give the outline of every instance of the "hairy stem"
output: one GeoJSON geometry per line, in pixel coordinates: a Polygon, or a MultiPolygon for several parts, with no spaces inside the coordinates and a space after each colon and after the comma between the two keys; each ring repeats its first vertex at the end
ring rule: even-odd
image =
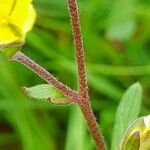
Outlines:
{"type": "Polygon", "coordinates": [[[85,67],[85,63],[84,52],[82,39],[81,32],[80,22],[78,14],[77,4],[76,0],[66,0],[68,1],[68,5],[70,14],[70,18],[72,27],[73,34],[75,47],[76,51],[77,64],[78,70],[79,84],[80,88],[80,92],[84,97],[88,97],[88,89],[86,75],[85,67]]]}
{"type": "Polygon", "coordinates": [[[73,102],[78,103],[79,107],[80,107],[85,119],[86,119],[89,130],[96,144],[96,149],[99,150],[106,150],[105,142],[104,141],[102,136],[100,132],[93,112],[90,104],[88,92],[88,88],[86,75],[85,62],[83,45],[82,40],[80,24],[76,0],[67,0],[69,9],[70,17],[72,28],[74,41],[75,45],[77,62],[78,71],[79,83],[79,92],[74,91],[67,86],[62,83],[46,70],[21,52],[20,51],[15,54],[11,59],[17,61],[21,63],[37,74],[39,76],[47,82],[57,88],[69,99],[73,102]]]}
{"type": "Polygon", "coordinates": [[[91,105],[89,100],[81,100],[82,98],[82,97],[80,98],[81,102],[79,102],[79,105],[82,112],[84,116],[84,117],[86,120],[90,133],[92,136],[95,142],[96,146],[96,150],[106,150],[106,147],[105,142],[102,135],[101,134],[99,130],[99,129],[96,119],[92,110],[91,105]]]}
{"type": "Polygon", "coordinates": [[[78,93],[74,91],[62,83],[58,80],[51,74],[45,69],[36,63],[24,54],[21,52],[19,51],[10,59],[13,60],[17,61],[24,65],[35,73],[43,79],[48,83],[53,85],[53,86],[57,88],[67,97],[72,101],[75,102],[76,98],[77,100],[78,94],[78,93]]]}
{"type": "Polygon", "coordinates": [[[80,107],[85,119],[86,119],[89,130],[96,144],[96,149],[99,150],[105,150],[106,148],[105,143],[101,134],[99,130],[98,125],[96,121],[95,117],[90,104],[88,93],[88,89],[86,73],[85,65],[84,50],[82,40],[80,23],[79,19],[77,3],[76,0],[67,0],[68,4],[70,17],[72,28],[74,41],[75,45],[77,62],[78,69],[79,85],[80,87],[78,101],[77,101],[80,107]]]}

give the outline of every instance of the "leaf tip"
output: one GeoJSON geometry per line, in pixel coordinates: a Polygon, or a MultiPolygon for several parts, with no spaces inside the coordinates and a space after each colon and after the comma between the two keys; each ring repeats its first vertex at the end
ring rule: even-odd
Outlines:
{"type": "Polygon", "coordinates": [[[26,86],[23,86],[21,89],[24,95],[25,95],[31,98],[31,94],[26,86]]]}
{"type": "Polygon", "coordinates": [[[131,88],[135,89],[136,91],[142,94],[142,87],[141,83],[137,81],[138,82],[135,82],[132,86],[131,84],[131,88]]]}

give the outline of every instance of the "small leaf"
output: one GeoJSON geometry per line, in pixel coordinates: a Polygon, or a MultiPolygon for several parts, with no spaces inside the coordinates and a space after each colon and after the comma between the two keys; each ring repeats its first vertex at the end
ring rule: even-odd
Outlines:
{"type": "Polygon", "coordinates": [[[39,84],[41,85],[37,85],[32,87],[23,87],[23,90],[25,94],[32,98],[40,100],[44,99],[45,100],[49,100],[51,103],[56,104],[67,104],[71,102],[57,89],[53,86],[48,84],[39,84]]]}
{"type": "Polygon", "coordinates": [[[142,94],[142,89],[141,85],[137,82],[138,83],[135,83],[131,86],[129,88],[125,93],[123,96],[117,109],[116,115],[115,124],[113,132],[113,136],[112,141],[111,150],[117,150],[119,146],[119,144],[124,132],[128,126],[132,121],[136,119],[139,114],[140,110],[142,94]]]}

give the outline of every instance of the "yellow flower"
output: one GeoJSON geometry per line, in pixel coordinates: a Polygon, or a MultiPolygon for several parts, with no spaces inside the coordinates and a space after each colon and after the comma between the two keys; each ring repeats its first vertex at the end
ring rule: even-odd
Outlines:
{"type": "Polygon", "coordinates": [[[14,43],[23,43],[26,35],[28,31],[30,31],[35,21],[36,15],[36,13],[31,3],[32,3],[32,0],[0,0],[0,46],[7,45],[14,43]]]}
{"type": "Polygon", "coordinates": [[[142,117],[141,117],[135,120],[129,127],[125,133],[122,139],[121,146],[120,144],[120,149],[118,150],[127,150],[131,149],[138,150],[150,150],[150,115],[142,117]]]}

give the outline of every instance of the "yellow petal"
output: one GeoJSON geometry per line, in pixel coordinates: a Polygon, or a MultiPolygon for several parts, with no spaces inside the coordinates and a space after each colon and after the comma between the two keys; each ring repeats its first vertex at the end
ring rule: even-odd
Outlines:
{"type": "Polygon", "coordinates": [[[23,42],[27,32],[31,29],[35,21],[36,15],[36,13],[31,3],[32,3],[32,0],[0,0],[0,45],[13,43],[14,42],[18,41],[23,42]]]}
{"type": "Polygon", "coordinates": [[[16,1],[12,0],[0,0],[0,15],[5,15],[5,16],[10,14],[14,3],[16,1]]]}
{"type": "Polygon", "coordinates": [[[19,28],[20,28],[23,33],[24,34],[29,31],[32,27],[35,21],[36,15],[35,10],[34,10],[32,5],[31,2],[33,0],[18,0],[16,3],[16,5],[10,17],[10,21],[12,25],[13,24],[17,26],[19,28]]]}
{"type": "Polygon", "coordinates": [[[14,35],[16,34],[13,34],[13,33],[9,26],[5,25],[7,26],[0,26],[0,45],[10,44],[9,43],[18,41],[21,39],[18,37],[14,35]]]}
{"type": "Polygon", "coordinates": [[[35,10],[31,4],[29,7],[29,9],[28,14],[26,20],[23,25],[22,32],[25,33],[31,30],[34,23],[35,22],[36,14],[35,10]]]}

